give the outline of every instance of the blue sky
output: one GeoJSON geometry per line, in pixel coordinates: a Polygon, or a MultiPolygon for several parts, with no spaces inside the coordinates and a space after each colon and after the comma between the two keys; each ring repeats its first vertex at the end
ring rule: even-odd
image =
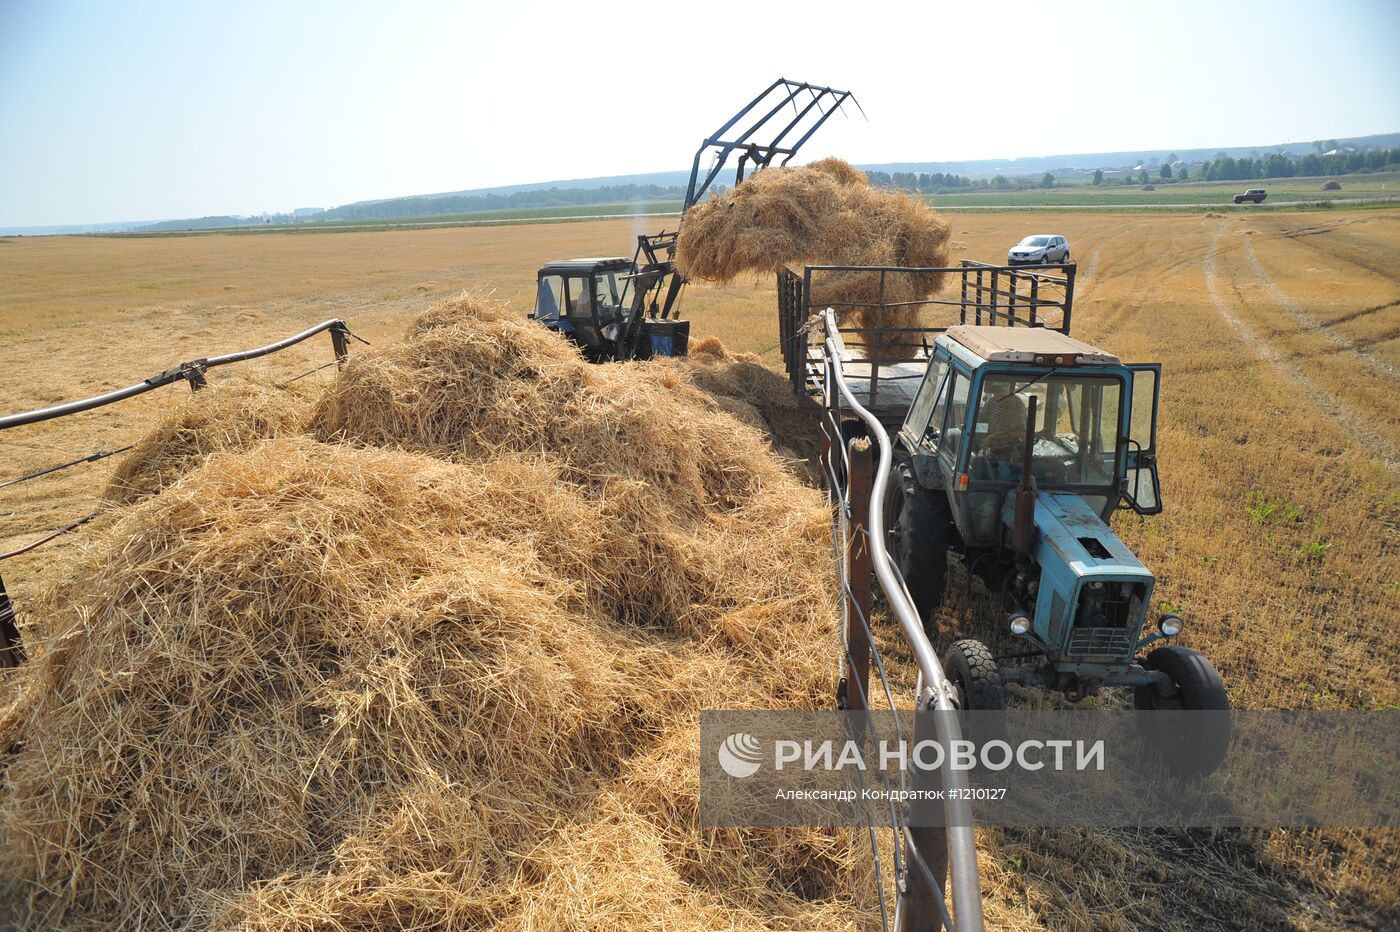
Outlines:
{"type": "Polygon", "coordinates": [[[804,159],[836,154],[860,162],[972,159],[1112,150],[1258,145],[1400,130],[1400,1],[1315,2],[981,3],[778,4],[755,9],[721,5],[494,2],[269,2],[0,0],[0,226],[81,223],[326,207],[361,199],[545,180],[685,168],[701,138],[778,75],[854,89],[870,119],[832,120],[804,151],[804,159]]]}

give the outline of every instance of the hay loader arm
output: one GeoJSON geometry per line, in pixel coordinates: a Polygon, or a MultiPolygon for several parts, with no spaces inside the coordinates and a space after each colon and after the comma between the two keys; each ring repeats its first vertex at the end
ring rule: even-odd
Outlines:
{"type": "MultiPolygon", "coordinates": [[[[681,213],[681,223],[690,208],[704,197],[736,151],[739,155],[734,183],[774,163],[785,166],[811,136],[849,101],[860,107],[852,92],[779,78],[703,141],[695,154],[681,213]],[[711,164],[701,172],[707,152],[712,156],[711,164]]],[[[636,270],[629,280],[622,304],[628,309],[627,326],[619,336],[614,359],[634,359],[643,352],[643,320],[665,320],[680,316],[676,306],[686,281],[675,271],[674,262],[678,231],[662,231],[656,234],[640,234],[634,260],[636,270]]]]}
{"type": "Polygon", "coordinates": [[[735,180],[736,184],[743,181],[748,164],[752,162],[754,172],[767,167],[780,157],[779,165],[786,165],[809,138],[849,100],[861,109],[852,92],[779,78],[704,141],[695,156],[681,216],[703,197],[735,151],[740,153],[735,180]],[[701,166],[707,151],[713,154],[713,162],[702,178],[701,166]],[[783,141],[795,133],[801,133],[785,147],[783,141]]]}

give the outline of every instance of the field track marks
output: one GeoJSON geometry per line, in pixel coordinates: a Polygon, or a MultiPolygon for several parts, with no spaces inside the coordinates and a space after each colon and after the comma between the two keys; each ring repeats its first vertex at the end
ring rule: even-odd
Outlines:
{"type": "Polygon", "coordinates": [[[1146,261],[1133,263],[1118,272],[1118,276],[1126,278],[1137,276],[1150,281],[1149,285],[1134,292],[1132,298],[1123,302],[1120,308],[1106,316],[1093,331],[1096,341],[1103,342],[1134,318],[1159,291],[1169,275],[1179,270],[1194,266],[1197,260],[1197,254],[1203,253],[1204,247],[1191,247],[1184,250],[1163,267],[1156,267],[1152,263],[1158,261],[1155,257],[1146,261]]]}
{"type": "Polygon", "coordinates": [[[1335,345],[1356,354],[1393,379],[1400,380],[1400,369],[1377,357],[1367,349],[1339,333],[1326,323],[1311,316],[1295,301],[1281,291],[1259,262],[1249,239],[1243,238],[1244,254],[1254,275],[1265,287],[1273,301],[1307,329],[1323,335],[1335,345]]]}
{"type": "Polygon", "coordinates": [[[1393,473],[1400,474],[1400,454],[1385,440],[1368,429],[1366,422],[1309,379],[1274,347],[1259,336],[1230,306],[1230,302],[1221,294],[1217,272],[1217,257],[1220,234],[1218,230],[1210,239],[1204,265],[1206,288],[1217,313],[1260,358],[1268,362],[1311,403],[1332,420],[1349,436],[1378,459],[1393,473]]]}
{"type": "Polygon", "coordinates": [[[1099,259],[1103,246],[1100,245],[1095,247],[1091,254],[1086,268],[1082,275],[1078,278],[1077,287],[1082,293],[1091,285],[1095,278],[1099,259]]]}

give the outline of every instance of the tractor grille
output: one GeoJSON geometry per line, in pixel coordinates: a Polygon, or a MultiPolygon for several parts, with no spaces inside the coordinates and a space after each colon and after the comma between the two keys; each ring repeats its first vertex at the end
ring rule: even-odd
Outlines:
{"type": "Polygon", "coordinates": [[[1121,656],[1128,654],[1131,648],[1131,632],[1122,628],[1085,627],[1072,629],[1067,651],[1068,655],[1078,657],[1104,655],[1121,656]]]}

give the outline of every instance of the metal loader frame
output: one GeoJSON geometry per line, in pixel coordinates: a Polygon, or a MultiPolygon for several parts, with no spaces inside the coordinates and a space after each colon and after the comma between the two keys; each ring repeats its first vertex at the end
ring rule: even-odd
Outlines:
{"type": "Polygon", "coordinates": [[[777,276],[779,334],[786,371],[798,399],[820,405],[829,385],[822,375],[825,323],[814,325],[828,308],[840,313],[861,308],[874,325],[867,327],[835,326],[842,338],[843,372],[866,407],[888,427],[897,431],[924,371],[934,337],[957,324],[1050,328],[1069,335],[1077,265],[1011,267],[964,260],[958,265],[946,267],[844,266],[806,266],[801,274],[785,268],[777,276]],[[813,301],[813,294],[821,295],[823,282],[839,275],[866,274],[879,276],[875,296],[869,301],[813,301]],[[942,274],[948,284],[931,296],[916,300],[887,300],[902,277],[942,274]],[[885,325],[886,312],[908,309],[926,310],[933,323],[902,327],[885,325]],[[909,348],[910,336],[917,338],[918,348],[909,348]]]}

